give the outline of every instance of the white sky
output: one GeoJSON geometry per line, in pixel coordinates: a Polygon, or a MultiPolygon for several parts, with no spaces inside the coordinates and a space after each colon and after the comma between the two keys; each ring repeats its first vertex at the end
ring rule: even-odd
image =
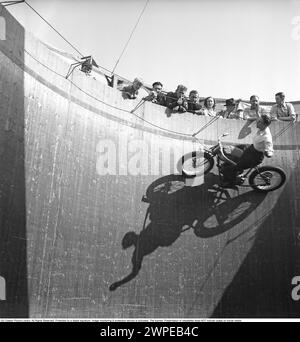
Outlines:
{"type": "MultiPolygon", "coordinates": [[[[284,91],[288,100],[300,100],[300,19],[300,0],[151,0],[116,70],[117,74],[129,79],[139,76],[148,84],[161,80],[167,90],[173,90],[180,83],[185,84],[189,90],[198,89],[200,96],[229,97],[248,99],[252,94],[258,94],[263,101],[273,101],[275,92],[284,91]]],[[[112,70],[146,1],[147,0],[26,0],[85,55],[93,55],[98,64],[112,70]]],[[[77,54],[32,11],[24,3],[7,8],[26,28],[42,40],[61,49],[77,54]]]]}

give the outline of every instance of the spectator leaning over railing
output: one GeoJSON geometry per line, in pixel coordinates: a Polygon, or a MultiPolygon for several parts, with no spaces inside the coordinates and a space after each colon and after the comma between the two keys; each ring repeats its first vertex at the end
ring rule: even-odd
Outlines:
{"type": "Polygon", "coordinates": [[[225,103],[226,109],[219,112],[218,115],[224,118],[233,119],[243,119],[243,112],[241,108],[238,108],[238,103],[232,98],[228,99],[227,99],[225,103]]]}
{"type": "Polygon", "coordinates": [[[267,114],[267,112],[264,108],[260,106],[259,97],[256,95],[252,95],[250,98],[250,107],[245,108],[243,115],[245,120],[254,121],[255,121],[259,118],[264,114],[267,114]]]}
{"type": "Polygon", "coordinates": [[[189,92],[188,107],[188,112],[199,115],[201,115],[201,113],[202,105],[200,104],[198,91],[197,90],[193,90],[189,92]]]}
{"type": "Polygon", "coordinates": [[[272,106],[270,113],[272,120],[291,121],[295,122],[296,120],[296,115],[295,110],[292,104],[290,103],[285,102],[285,94],[282,92],[280,92],[275,95],[276,104],[272,106]]]}
{"type": "Polygon", "coordinates": [[[150,101],[157,104],[164,106],[166,105],[166,96],[162,93],[163,86],[161,82],[154,82],[152,85],[152,89],[149,94],[149,95],[144,98],[145,101],[150,101]]]}
{"type": "Polygon", "coordinates": [[[185,95],[187,90],[187,88],[183,85],[178,85],[178,86],[175,92],[171,92],[167,93],[166,98],[166,105],[169,109],[182,113],[187,111],[188,107],[188,103],[185,95]]]}
{"type": "Polygon", "coordinates": [[[143,82],[141,79],[137,78],[135,78],[132,84],[124,87],[121,89],[123,96],[126,99],[136,99],[138,94],[139,89],[143,86],[143,82]]]}
{"type": "Polygon", "coordinates": [[[214,117],[217,116],[217,113],[215,109],[215,100],[212,96],[208,97],[204,100],[204,106],[201,110],[201,115],[210,116],[214,117]]]}

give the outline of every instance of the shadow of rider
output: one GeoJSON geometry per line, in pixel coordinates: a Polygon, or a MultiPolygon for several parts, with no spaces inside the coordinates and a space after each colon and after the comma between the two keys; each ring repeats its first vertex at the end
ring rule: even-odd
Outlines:
{"type": "Polygon", "coordinates": [[[191,228],[197,237],[208,238],[222,233],[237,224],[253,211],[257,206],[263,200],[264,196],[260,195],[249,195],[250,193],[245,194],[231,198],[230,194],[225,190],[218,188],[219,177],[211,173],[205,176],[205,182],[201,186],[193,187],[186,187],[184,181],[181,176],[172,175],[160,178],[154,182],[148,187],[146,200],[149,204],[146,215],[143,228],[139,234],[133,231],[127,232],[122,239],[122,248],[126,249],[134,246],[134,249],[131,261],[132,265],[132,269],[130,273],[122,279],[110,285],[109,290],[114,291],[120,286],[132,280],[139,272],[142,266],[143,258],[153,252],[159,247],[166,247],[172,245],[183,232],[191,228]],[[218,222],[216,226],[211,227],[205,226],[204,222],[212,216],[217,217],[218,222]],[[237,208],[239,208],[237,216],[233,218],[232,222],[228,221],[230,214],[237,208]],[[241,214],[240,210],[240,205],[246,201],[251,202],[241,214]]]}

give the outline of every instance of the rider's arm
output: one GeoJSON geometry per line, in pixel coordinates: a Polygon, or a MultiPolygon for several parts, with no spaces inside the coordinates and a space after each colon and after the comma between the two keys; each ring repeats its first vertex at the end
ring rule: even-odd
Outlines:
{"type": "Polygon", "coordinates": [[[267,141],[266,143],[265,141],[265,150],[264,154],[267,158],[271,158],[273,155],[274,154],[273,145],[271,141],[267,141]]]}

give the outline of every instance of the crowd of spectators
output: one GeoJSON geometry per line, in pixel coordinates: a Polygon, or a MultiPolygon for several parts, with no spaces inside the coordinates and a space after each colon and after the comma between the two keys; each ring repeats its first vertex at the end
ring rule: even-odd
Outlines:
{"type": "Polygon", "coordinates": [[[137,98],[139,89],[144,88],[148,94],[143,100],[152,102],[165,107],[175,113],[183,113],[188,112],[196,115],[200,115],[230,119],[249,120],[256,120],[263,114],[269,114],[272,120],[292,121],[296,121],[296,114],[293,105],[290,103],[285,102],[285,95],[282,91],[275,95],[276,104],[271,107],[270,113],[267,113],[266,109],[260,106],[259,97],[253,94],[250,98],[250,106],[245,108],[241,104],[240,100],[234,100],[234,98],[227,99],[223,110],[217,111],[216,108],[216,102],[214,98],[210,96],[201,101],[197,90],[191,90],[187,98],[187,87],[181,84],[177,86],[176,92],[169,92],[167,93],[163,91],[163,84],[160,82],[154,82],[151,89],[144,86],[142,80],[138,78],[135,78],[132,84],[122,88],[123,97],[129,99],[133,99],[137,98]]]}

